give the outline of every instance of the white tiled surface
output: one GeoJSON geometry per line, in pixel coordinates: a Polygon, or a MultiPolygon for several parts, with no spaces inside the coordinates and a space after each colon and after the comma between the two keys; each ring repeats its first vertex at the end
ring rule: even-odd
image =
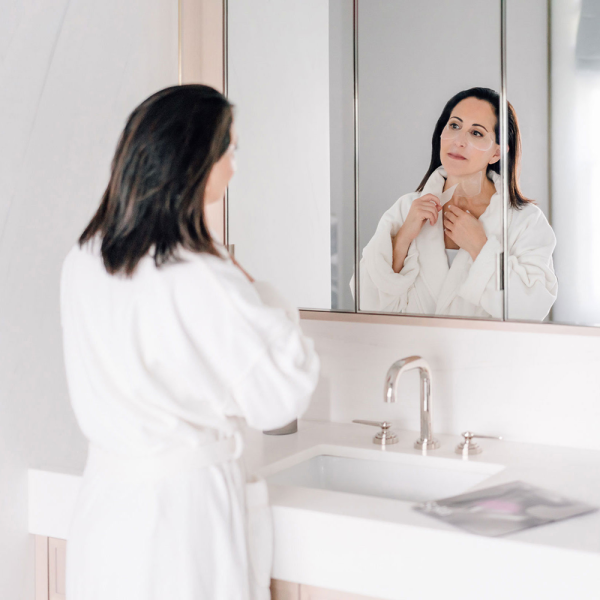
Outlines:
{"type": "Polygon", "coordinates": [[[417,430],[419,426],[419,389],[417,372],[407,373],[400,382],[397,404],[383,404],[383,387],[386,371],[395,360],[412,355],[421,355],[429,361],[433,371],[433,419],[435,431],[456,434],[466,430],[504,437],[509,440],[595,449],[600,449],[600,337],[451,328],[316,321],[302,320],[303,330],[314,339],[322,362],[320,383],[306,418],[348,422],[354,419],[392,420],[401,428],[417,430]]]}

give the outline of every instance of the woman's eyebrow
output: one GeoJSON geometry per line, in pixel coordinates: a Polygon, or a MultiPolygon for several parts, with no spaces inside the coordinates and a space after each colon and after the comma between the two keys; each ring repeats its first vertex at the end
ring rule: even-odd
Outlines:
{"type": "MultiPolygon", "coordinates": [[[[487,128],[485,126],[475,123],[474,122],[473,126],[477,126],[482,128],[487,132],[488,132],[487,128]]],[[[463,123],[463,121],[460,117],[453,115],[449,118],[454,119],[456,119],[463,123]]]]}

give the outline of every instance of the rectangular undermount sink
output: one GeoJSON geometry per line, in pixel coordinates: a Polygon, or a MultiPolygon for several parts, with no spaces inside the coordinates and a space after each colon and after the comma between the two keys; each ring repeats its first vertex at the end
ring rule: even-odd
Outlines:
{"type": "Polygon", "coordinates": [[[343,448],[338,448],[334,454],[329,452],[316,455],[294,465],[271,473],[266,478],[269,484],[312,488],[415,502],[438,499],[463,493],[504,469],[502,465],[466,462],[444,458],[396,453],[385,453],[366,450],[359,454],[353,449],[352,456],[344,455],[343,448]]]}

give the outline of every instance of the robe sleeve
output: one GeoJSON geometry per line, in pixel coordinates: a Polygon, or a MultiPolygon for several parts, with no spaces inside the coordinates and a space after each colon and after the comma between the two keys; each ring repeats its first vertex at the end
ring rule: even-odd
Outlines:
{"type": "MultiPolygon", "coordinates": [[[[529,210],[533,213],[528,215],[509,232],[508,289],[509,307],[509,318],[517,320],[532,320],[541,321],[546,317],[557,297],[557,280],[553,267],[552,255],[556,242],[553,230],[540,210],[532,206],[529,210]]],[[[467,278],[461,287],[459,295],[472,303],[480,306],[492,316],[498,318],[502,318],[502,292],[497,290],[496,278],[497,274],[498,256],[503,250],[497,237],[490,236],[484,247],[472,265],[467,278]]]]}
{"type": "Polygon", "coordinates": [[[319,361],[312,341],[303,335],[292,308],[274,288],[263,283],[252,285],[236,266],[225,260],[209,257],[204,259],[209,269],[198,260],[196,281],[191,273],[185,279],[179,278],[175,296],[177,308],[203,370],[211,373],[214,392],[211,396],[219,398],[224,416],[243,417],[249,426],[262,430],[278,428],[298,418],[307,408],[318,379],[319,361]],[[261,295],[272,305],[268,306],[261,299],[261,295]]]}
{"type": "Polygon", "coordinates": [[[414,194],[401,197],[393,207],[384,214],[379,223],[375,234],[364,249],[362,259],[359,266],[360,280],[360,309],[364,311],[399,312],[405,312],[407,308],[409,293],[413,287],[420,270],[417,252],[415,243],[410,245],[402,270],[397,274],[393,269],[393,238],[397,233],[404,221],[404,214],[409,211],[414,194]]]}
{"type": "Polygon", "coordinates": [[[554,270],[552,255],[556,245],[556,238],[552,229],[541,210],[536,209],[536,213],[529,219],[520,235],[512,242],[509,255],[509,280],[508,284],[509,300],[509,318],[517,320],[543,320],[548,314],[557,297],[558,283],[554,270]]]}

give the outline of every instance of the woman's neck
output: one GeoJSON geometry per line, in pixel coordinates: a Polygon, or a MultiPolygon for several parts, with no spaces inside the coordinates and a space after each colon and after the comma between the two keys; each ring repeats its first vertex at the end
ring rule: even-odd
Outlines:
{"type": "Polygon", "coordinates": [[[485,173],[482,173],[479,179],[475,176],[463,177],[459,177],[448,175],[443,190],[444,192],[457,185],[453,198],[458,196],[465,199],[470,206],[487,207],[490,203],[492,197],[496,192],[495,184],[489,179],[485,173]],[[465,190],[471,188],[469,192],[465,193],[465,190]]]}

